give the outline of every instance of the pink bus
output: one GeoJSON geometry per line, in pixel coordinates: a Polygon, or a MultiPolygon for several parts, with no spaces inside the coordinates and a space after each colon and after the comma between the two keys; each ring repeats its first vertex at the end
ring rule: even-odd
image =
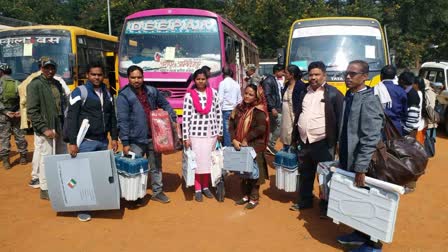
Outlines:
{"type": "Polygon", "coordinates": [[[222,77],[221,68],[228,64],[234,71],[236,80],[241,83],[244,75],[244,67],[248,64],[258,65],[258,50],[247,34],[238,29],[233,23],[210,11],[196,9],[174,8],[166,8],[141,11],[126,17],[120,39],[120,46],[118,59],[119,75],[119,83],[117,88],[121,88],[128,84],[126,69],[132,65],[138,65],[144,69],[144,82],[159,89],[175,109],[177,115],[181,116],[184,95],[189,84],[187,81],[192,73],[203,66],[211,67],[211,76],[208,81],[211,87],[217,89],[222,77]]]}

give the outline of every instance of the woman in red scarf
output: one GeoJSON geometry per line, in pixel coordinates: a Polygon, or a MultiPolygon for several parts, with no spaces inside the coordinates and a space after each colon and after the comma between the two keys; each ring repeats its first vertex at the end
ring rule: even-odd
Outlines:
{"type": "Polygon", "coordinates": [[[192,88],[188,90],[184,98],[183,115],[183,122],[182,124],[184,145],[186,149],[191,148],[196,155],[196,159],[197,167],[195,171],[195,200],[199,202],[203,201],[202,194],[209,198],[214,198],[210,190],[209,191],[210,172],[212,160],[211,159],[211,153],[215,148],[217,139],[221,140],[223,132],[222,121],[222,113],[218,96],[217,91],[209,87],[207,83],[207,73],[202,69],[197,69],[192,76],[195,83],[192,88]]]}
{"type": "Polygon", "coordinates": [[[259,179],[250,179],[246,178],[242,179],[241,186],[243,194],[243,198],[235,202],[238,206],[246,204],[245,209],[253,209],[258,205],[259,199],[259,189],[261,184],[265,183],[265,179],[269,179],[264,152],[266,150],[269,134],[269,118],[267,110],[266,99],[263,93],[262,87],[251,84],[246,87],[244,91],[243,101],[232,111],[229,122],[229,130],[234,148],[238,150],[243,146],[248,146],[253,147],[257,155],[255,159],[259,170],[259,179]]]}

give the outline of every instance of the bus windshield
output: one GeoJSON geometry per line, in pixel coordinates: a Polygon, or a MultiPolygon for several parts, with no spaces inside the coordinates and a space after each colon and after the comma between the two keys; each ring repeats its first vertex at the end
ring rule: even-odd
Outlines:
{"type": "Polygon", "coordinates": [[[42,34],[43,35],[36,34],[32,35],[26,34],[20,35],[16,33],[18,35],[12,36],[0,37],[0,62],[8,64],[13,69],[12,78],[22,81],[31,73],[38,71],[38,61],[40,57],[45,56],[51,57],[57,64],[57,75],[61,76],[69,84],[73,82],[72,76],[69,65],[69,55],[71,51],[71,44],[69,36],[42,34]]]}
{"type": "Polygon", "coordinates": [[[132,65],[137,65],[143,68],[144,72],[193,72],[197,69],[205,65],[210,67],[212,73],[220,71],[221,67],[221,54],[217,20],[213,18],[190,16],[158,16],[156,17],[148,17],[127,21],[123,34],[120,40],[120,74],[125,77],[127,68],[132,65]]]}
{"type": "Polygon", "coordinates": [[[323,61],[327,66],[327,71],[344,71],[351,60],[363,60],[369,63],[370,68],[370,72],[378,72],[385,63],[385,52],[381,32],[378,28],[365,26],[340,26],[322,26],[298,28],[293,31],[290,55],[290,63],[298,66],[302,70],[306,70],[309,63],[313,61],[323,61]]]}

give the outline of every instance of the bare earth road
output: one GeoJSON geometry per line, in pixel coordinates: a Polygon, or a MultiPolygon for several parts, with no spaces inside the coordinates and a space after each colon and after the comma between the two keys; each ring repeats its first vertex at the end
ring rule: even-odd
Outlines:
{"type": "MultiPolygon", "coordinates": [[[[296,194],[282,192],[275,188],[274,170],[270,167],[271,182],[262,186],[261,204],[255,209],[249,211],[234,205],[233,200],[239,198],[239,186],[237,177],[230,177],[226,180],[228,192],[225,202],[220,203],[215,200],[206,199],[201,203],[194,202],[192,189],[183,189],[181,174],[181,153],[163,156],[164,178],[165,189],[172,202],[166,205],[147,200],[147,205],[137,209],[123,201],[121,210],[93,212],[92,221],[85,223],[79,222],[73,213],[58,214],[53,211],[48,201],[39,200],[39,190],[28,187],[27,183],[30,178],[31,165],[16,165],[9,171],[0,168],[0,251],[188,251],[282,251],[343,251],[334,239],[339,235],[349,232],[349,227],[333,224],[331,220],[319,220],[317,207],[300,213],[287,210],[296,194]]],[[[401,197],[393,244],[384,245],[384,251],[448,251],[448,203],[446,199],[448,191],[448,139],[440,134],[437,140],[437,156],[430,161],[425,175],[420,179],[415,193],[401,197]]],[[[32,136],[28,136],[29,143],[33,143],[32,136]]],[[[16,153],[12,160],[19,159],[16,153]]],[[[272,155],[268,161],[272,164],[272,155]]]]}

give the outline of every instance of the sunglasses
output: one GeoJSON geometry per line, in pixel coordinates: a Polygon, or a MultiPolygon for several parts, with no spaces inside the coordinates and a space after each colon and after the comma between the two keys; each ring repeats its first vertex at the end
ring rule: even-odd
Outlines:
{"type": "Polygon", "coordinates": [[[352,78],[359,74],[365,74],[365,72],[355,72],[349,71],[345,71],[342,73],[344,78],[345,77],[348,75],[352,78]]]}

